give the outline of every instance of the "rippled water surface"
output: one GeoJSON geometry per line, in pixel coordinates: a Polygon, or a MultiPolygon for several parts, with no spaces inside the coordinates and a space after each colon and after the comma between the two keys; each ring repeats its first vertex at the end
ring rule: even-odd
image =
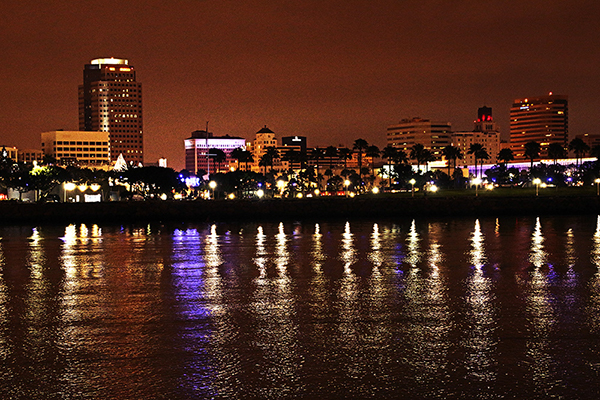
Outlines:
{"type": "Polygon", "coordinates": [[[306,223],[150,225],[135,226],[93,225],[0,227],[0,399],[127,399],[438,398],[566,398],[600,398],[600,230],[597,218],[581,217],[522,218],[306,223]]]}

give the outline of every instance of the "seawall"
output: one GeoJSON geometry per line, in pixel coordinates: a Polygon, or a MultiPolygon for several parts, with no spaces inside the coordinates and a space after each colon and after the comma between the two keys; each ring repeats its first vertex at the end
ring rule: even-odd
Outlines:
{"type": "Polygon", "coordinates": [[[148,201],[89,203],[24,203],[9,201],[0,202],[0,224],[14,223],[129,222],[159,221],[170,222],[213,221],[237,221],[339,219],[427,217],[525,215],[581,214],[600,215],[600,196],[496,197],[492,196],[428,197],[383,197],[361,196],[353,198],[326,197],[298,199],[183,201],[148,201]]]}

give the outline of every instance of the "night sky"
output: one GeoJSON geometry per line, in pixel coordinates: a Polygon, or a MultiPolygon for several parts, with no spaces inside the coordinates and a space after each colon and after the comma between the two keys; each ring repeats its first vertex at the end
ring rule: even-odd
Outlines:
{"type": "Polygon", "coordinates": [[[0,145],[40,149],[40,132],[54,129],[78,130],[77,86],[82,82],[83,65],[98,57],[128,58],[143,86],[145,153],[146,163],[166,156],[170,166],[178,170],[184,167],[183,141],[195,129],[204,129],[207,120],[215,135],[235,135],[250,139],[265,124],[279,136],[306,135],[309,146],[339,144],[350,146],[359,136],[383,148],[387,126],[413,116],[451,122],[454,130],[471,130],[478,106],[489,105],[504,134],[508,133],[508,111],[513,99],[553,93],[569,95],[570,134],[598,133],[600,101],[600,3],[596,1],[446,1],[308,0],[276,1],[178,0],[60,1],[3,1],[0,17],[1,82],[0,87],[0,145]]]}

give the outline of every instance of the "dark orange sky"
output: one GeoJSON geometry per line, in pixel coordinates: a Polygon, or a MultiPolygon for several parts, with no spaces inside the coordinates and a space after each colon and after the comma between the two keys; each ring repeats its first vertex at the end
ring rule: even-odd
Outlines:
{"type": "Polygon", "coordinates": [[[478,106],[491,106],[503,132],[508,132],[508,110],[513,99],[545,94],[549,91],[570,96],[570,134],[598,133],[600,102],[600,3],[593,1],[376,1],[331,0],[255,1],[200,0],[60,1],[24,1],[3,2],[1,17],[0,144],[39,149],[42,130],[78,129],[77,85],[81,83],[83,66],[95,57],[128,58],[143,85],[145,153],[146,162],[154,162],[163,155],[174,169],[183,169],[183,139],[210,120],[210,130],[219,135],[229,134],[251,138],[265,123],[279,136],[306,135],[310,146],[341,143],[350,146],[357,137],[384,147],[386,127],[404,118],[416,116],[451,122],[455,130],[471,130],[478,106]]]}

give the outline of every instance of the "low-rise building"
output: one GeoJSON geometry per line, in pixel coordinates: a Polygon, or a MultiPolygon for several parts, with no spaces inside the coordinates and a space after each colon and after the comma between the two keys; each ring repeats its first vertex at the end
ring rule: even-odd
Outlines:
{"type": "Polygon", "coordinates": [[[99,167],[109,165],[111,161],[110,158],[109,133],[97,131],[50,131],[41,133],[42,149],[43,154],[53,157],[61,164],[74,164],[82,166],[99,167]]]}
{"type": "Polygon", "coordinates": [[[229,136],[230,135],[220,136],[214,136],[212,132],[208,132],[205,130],[197,130],[191,133],[191,137],[184,140],[185,152],[185,169],[194,174],[198,174],[198,171],[202,170],[209,175],[214,172],[227,171],[234,162],[231,153],[234,149],[239,148],[245,149],[246,143],[244,138],[229,136]],[[210,151],[212,149],[222,150],[225,154],[225,160],[219,164],[214,162],[214,160],[208,160],[211,158],[210,151]]]}

